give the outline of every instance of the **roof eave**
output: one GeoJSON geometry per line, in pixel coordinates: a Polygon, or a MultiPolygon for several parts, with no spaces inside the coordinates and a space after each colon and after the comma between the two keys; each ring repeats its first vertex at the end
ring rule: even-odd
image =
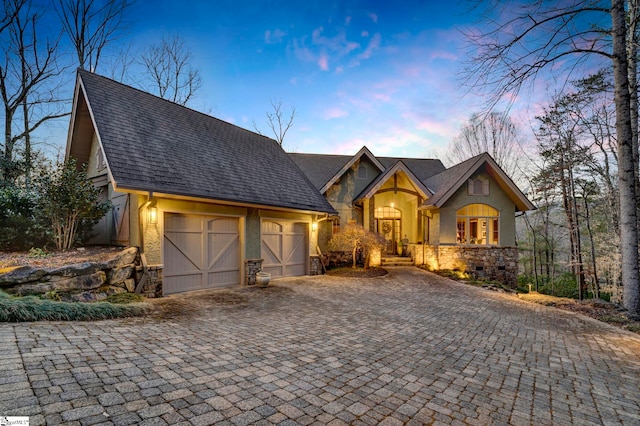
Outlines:
{"type": "Polygon", "coordinates": [[[152,192],[156,197],[179,200],[228,205],[242,207],[258,208],[283,211],[310,214],[325,213],[335,215],[339,213],[331,207],[330,209],[299,208],[263,203],[255,203],[244,201],[233,200],[221,198],[209,198],[183,194],[160,192],[152,189],[125,185],[120,186],[113,180],[114,190],[121,192],[132,193],[142,195],[152,192]]]}

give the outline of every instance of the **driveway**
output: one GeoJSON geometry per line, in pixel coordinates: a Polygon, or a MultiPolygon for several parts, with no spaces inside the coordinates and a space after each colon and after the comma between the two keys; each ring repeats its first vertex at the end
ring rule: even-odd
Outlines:
{"type": "Polygon", "coordinates": [[[522,302],[513,296],[467,286],[412,268],[391,268],[388,276],[365,280],[321,276],[278,280],[269,289],[240,289],[199,292],[157,300],[158,314],[143,318],[77,323],[56,322],[0,324],[0,415],[30,416],[31,424],[125,425],[296,424],[469,424],[474,425],[497,424],[640,424],[640,337],[573,313],[522,302]]]}

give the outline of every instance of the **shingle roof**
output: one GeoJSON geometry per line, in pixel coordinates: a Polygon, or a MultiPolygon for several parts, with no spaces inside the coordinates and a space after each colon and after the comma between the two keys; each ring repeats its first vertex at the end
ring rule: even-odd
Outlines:
{"type": "Polygon", "coordinates": [[[77,71],[111,174],[119,188],[154,192],[311,211],[336,213],[332,207],[275,141],[234,125],[83,70],[77,71]]]}
{"type": "Polygon", "coordinates": [[[438,174],[426,179],[425,184],[435,194],[423,204],[427,207],[442,207],[453,194],[475,173],[482,167],[493,176],[497,183],[514,202],[517,211],[532,210],[536,208],[504,172],[488,153],[483,153],[460,163],[438,174]]]}
{"type": "Polygon", "coordinates": [[[292,159],[305,174],[315,187],[320,190],[353,156],[339,155],[313,154],[290,153],[289,155],[292,159]]]}
{"type": "MultiPolygon", "coordinates": [[[[289,153],[290,156],[319,190],[346,164],[354,157],[347,155],[311,154],[289,153]]],[[[444,166],[440,160],[434,159],[402,158],[388,157],[375,157],[387,169],[395,165],[398,161],[402,161],[410,170],[415,176],[423,182],[428,178],[445,170],[444,166]]]]}

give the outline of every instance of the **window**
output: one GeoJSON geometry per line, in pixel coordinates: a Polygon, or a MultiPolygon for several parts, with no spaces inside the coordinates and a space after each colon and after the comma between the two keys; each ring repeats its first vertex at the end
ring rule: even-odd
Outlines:
{"type": "Polygon", "coordinates": [[[457,220],[457,244],[472,244],[495,245],[499,245],[499,212],[491,206],[480,204],[470,204],[460,209],[456,212],[457,220]]]}
{"type": "Polygon", "coordinates": [[[360,179],[367,179],[368,173],[367,169],[364,165],[360,165],[358,168],[357,174],[357,178],[360,179]]]}
{"type": "Polygon", "coordinates": [[[469,180],[468,183],[468,195],[485,196],[489,195],[489,179],[482,177],[477,177],[469,180]]]}

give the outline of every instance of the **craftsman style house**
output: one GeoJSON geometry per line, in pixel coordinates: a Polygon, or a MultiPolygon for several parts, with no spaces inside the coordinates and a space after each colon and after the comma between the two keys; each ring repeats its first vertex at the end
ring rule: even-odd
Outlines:
{"type": "Polygon", "coordinates": [[[365,146],[353,156],[285,153],[274,140],[84,70],[78,70],[66,154],[87,165],[88,175],[113,205],[112,211],[97,225],[95,243],[139,246],[145,262],[161,272],[163,294],[206,288],[252,283],[260,268],[276,277],[321,273],[318,254],[333,233],[352,222],[383,235],[387,243],[381,257],[405,252],[415,264],[428,264],[435,268],[459,268],[510,281],[515,278],[517,255],[515,248],[515,214],[534,207],[487,153],[446,169],[439,160],[375,157],[365,146]]]}

